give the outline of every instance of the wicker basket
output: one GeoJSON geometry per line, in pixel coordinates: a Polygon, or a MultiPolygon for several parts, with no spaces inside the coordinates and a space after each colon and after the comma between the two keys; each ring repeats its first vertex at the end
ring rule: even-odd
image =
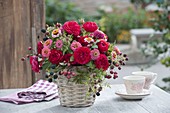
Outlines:
{"type": "Polygon", "coordinates": [[[94,101],[95,101],[95,97],[93,93],[90,93],[88,96],[87,93],[89,89],[88,85],[81,84],[77,84],[73,82],[69,81],[68,80],[64,75],[59,75],[58,78],[57,82],[58,86],[58,88],[60,103],[61,105],[67,107],[85,107],[93,105],[94,101]]]}

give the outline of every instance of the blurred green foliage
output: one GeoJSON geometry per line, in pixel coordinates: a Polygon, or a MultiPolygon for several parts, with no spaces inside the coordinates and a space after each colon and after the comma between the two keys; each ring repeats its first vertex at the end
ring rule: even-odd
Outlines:
{"type": "Polygon", "coordinates": [[[97,21],[95,20],[99,18],[96,16],[92,16],[88,15],[85,13],[72,2],[59,0],[46,0],[46,23],[49,25],[51,25],[57,22],[62,23],[62,24],[67,21],[71,20],[75,20],[77,21],[79,19],[84,18],[86,22],[87,21],[97,21]]]}
{"type": "Polygon", "coordinates": [[[117,13],[116,9],[114,9],[114,11],[110,13],[105,13],[105,12],[101,10],[97,11],[99,12],[97,16],[96,15],[94,16],[88,15],[85,13],[72,2],[65,1],[59,0],[46,0],[46,23],[50,25],[54,24],[57,22],[64,24],[63,23],[70,20],[77,20],[84,17],[85,21],[94,21],[99,25],[100,29],[106,33],[108,35],[110,43],[111,42],[113,42],[118,39],[118,41],[116,42],[124,43],[128,43],[130,39],[129,29],[148,27],[146,22],[147,18],[146,13],[145,11],[139,8],[137,11],[135,11],[129,8],[128,11],[123,11],[126,13],[117,13]],[[118,38],[120,37],[120,42],[118,38]]]}
{"type": "Polygon", "coordinates": [[[100,25],[102,30],[108,35],[109,39],[110,42],[114,42],[115,39],[116,41],[118,37],[117,37],[121,32],[122,30],[129,31],[130,29],[139,28],[143,28],[148,26],[146,22],[147,18],[146,16],[146,12],[145,11],[141,9],[136,12],[129,8],[129,10],[122,14],[116,13],[112,12],[114,13],[105,13],[101,11],[100,12],[100,13],[102,16],[100,20],[99,21],[99,25],[100,25]]]}
{"type": "Polygon", "coordinates": [[[59,0],[46,0],[46,23],[50,25],[57,22],[62,23],[66,22],[64,21],[73,20],[78,20],[79,18],[83,17],[83,14],[80,9],[75,6],[76,5],[70,2],[62,2],[59,0]]]}
{"type": "MultiPolygon", "coordinates": [[[[161,63],[167,67],[170,67],[170,11],[168,7],[170,7],[170,1],[168,0],[161,0],[157,2],[157,4],[159,8],[159,10],[157,10],[154,12],[156,15],[152,20],[153,24],[153,28],[157,31],[161,31],[163,34],[163,36],[159,39],[154,39],[153,41],[151,37],[151,40],[148,42],[149,48],[145,48],[148,49],[152,48],[153,53],[156,57],[160,57],[161,59],[161,63]]],[[[163,81],[166,83],[168,83],[168,86],[162,87],[164,90],[170,91],[170,77],[166,77],[168,78],[164,78],[163,81]]]]}

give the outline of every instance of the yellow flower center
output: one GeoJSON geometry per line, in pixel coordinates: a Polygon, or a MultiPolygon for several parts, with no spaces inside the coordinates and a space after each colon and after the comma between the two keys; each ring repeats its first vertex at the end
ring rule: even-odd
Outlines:
{"type": "Polygon", "coordinates": [[[75,43],[74,48],[77,48],[79,46],[76,44],[75,43]]]}
{"type": "Polygon", "coordinates": [[[50,45],[50,41],[46,41],[45,44],[46,46],[50,45]]]}
{"type": "Polygon", "coordinates": [[[97,56],[98,55],[97,52],[93,52],[95,53],[92,55],[97,56]]]}
{"type": "Polygon", "coordinates": [[[53,32],[54,35],[57,35],[59,31],[58,29],[55,29],[53,32]]]}
{"type": "Polygon", "coordinates": [[[88,37],[86,40],[89,42],[92,41],[92,38],[88,37]]]}
{"type": "Polygon", "coordinates": [[[45,50],[44,53],[47,54],[48,54],[48,50],[45,50]]]}

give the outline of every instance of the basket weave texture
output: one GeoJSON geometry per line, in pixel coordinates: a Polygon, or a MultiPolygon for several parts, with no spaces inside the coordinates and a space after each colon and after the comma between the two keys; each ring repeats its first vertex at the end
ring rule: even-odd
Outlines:
{"type": "Polygon", "coordinates": [[[80,84],[76,84],[75,82],[71,82],[71,79],[69,82],[68,80],[64,75],[60,75],[59,74],[57,83],[58,85],[58,90],[60,102],[61,105],[67,107],[85,107],[93,105],[94,101],[95,101],[95,97],[93,93],[91,93],[88,95],[87,95],[89,88],[89,86],[88,85],[80,84]]]}

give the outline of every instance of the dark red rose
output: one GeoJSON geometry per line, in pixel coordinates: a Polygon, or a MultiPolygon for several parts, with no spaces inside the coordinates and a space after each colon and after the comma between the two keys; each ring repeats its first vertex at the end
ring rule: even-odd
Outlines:
{"type": "Polygon", "coordinates": [[[49,61],[53,64],[57,64],[57,66],[62,59],[63,57],[62,51],[54,49],[52,49],[50,54],[49,57],[49,61]]]}
{"type": "Polygon", "coordinates": [[[83,40],[89,36],[83,36],[85,37],[82,36],[78,38],[78,42],[80,42],[82,46],[87,46],[88,44],[89,43],[84,41],[86,40],[83,40]]]}
{"type": "Polygon", "coordinates": [[[75,21],[68,21],[64,23],[63,28],[68,34],[74,34],[72,35],[76,36],[80,35],[80,31],[81,29],[79,24],[75,21]]]}
{"type": "Polygon", "coordinates": [[[109,44],[109,43],[104,40],[99,40],[101,41],[97,43],[99,51],[102,53],[106,52],[107,50],[108,52],[109,44]]]}
{"type": "Polygon", "coordinates": [[[65,54],[63,57],[63,61],[68,62],[70,62],[70,56],[71,58],[72,54],[67,53],[69,54],[65,54]]]}
{"type": "Polygon", "coordinates": [[[30,63],[33,71],[35,72],[39,72],[39,68],[38,57],[36,56],[30,56],[30,63]]]}
{"type": "Polygon", "coordinates": [[[96,68],[101,69],[102,67],[103,70],[107,70],[109,66],[109,63],[107,58],[105,54],[100,54],[99,58],[96,60],[95,60],[94,64],[95,62],[96,68]]]}
{"type": "Polygon", "coordinates": [[[40,54],[42,53],[43,45],[41,41],[40,40],[37,44],[37,53],[40,54]]]}
{"type": "Polygon", "coordinates": [[[94,22],[87,21],[89,22],[85,22],[83,25],[83,28],[88,32],[93,32],[97,30],[98,28],[97,24],[94,22]]]}
{"type": "Polygon", "coordinates": [[[76,62],[80,64],[87,64],[91,59],[90,53],[90,49],[86,47],[80,47],[75,50],[73,55],[74,57],[75,62],[76,62]]]}

